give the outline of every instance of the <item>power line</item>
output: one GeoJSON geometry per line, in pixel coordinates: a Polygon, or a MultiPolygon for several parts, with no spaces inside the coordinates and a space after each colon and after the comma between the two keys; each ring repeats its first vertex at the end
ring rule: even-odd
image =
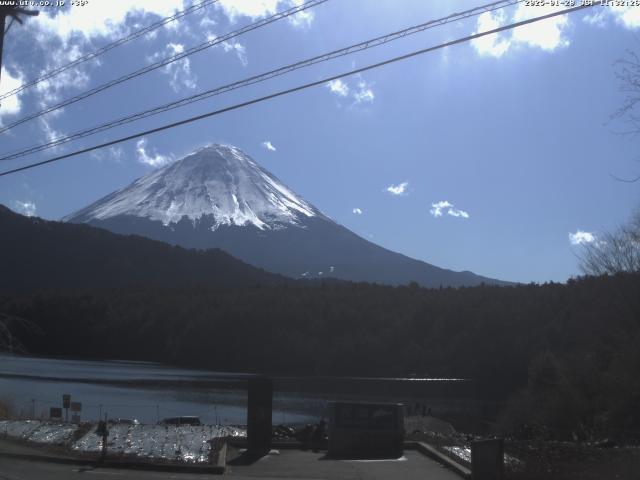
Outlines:
{"type": "Polygon", "coordinates": [[[244,34],[248,32],[265,26],[282,19],[296,14],[302,11],[324,3],[329,0],[311,0],[301,5],[296,6],[219,37],[213,39],[174,55],[153,63],[135,71],[98,86],[90,90],[81,93],[52,106],[47,107],[41,111],[28,115],[5,126],[0,128],[0,133],[3,133],[17,126],[39,117],[87,98],[114,86],[145,74],[167,65],[198,52],[222,43],[228,40],[244,34]]]}
{"type": "Polygon", "coordinates": [[[152,24],[104,46],[93,52],[84,55],[66,64],[48,72],[43,75],[28,82],[12,90],[0,95],[0,100],[7,98],[37,84],[54,77],[65,71],[75,67],[80,64],[93,59],[119,46],[129,42],[169,23],[179,19],[189,14],[213,4],[220,0],[205,0],[184,10],[178,12],[171,16],[162,19],[152,24]]]}
{"type": "Polygon", "coordinates": [[[372,64],[318,80],[295,87],[279,91],[274,93],[186,119],[161,126],[114,140],[31,164],[5,171],[0,173],[0,177],[51,163],[137,138],[141,137],[187,124],[265,101],[320,85],[343,77],[350,76],[404,60],[430,52],[508,30],[558,16],[574,12],[594,6],[596,3],[590,4],[586,3],[581,5],[514,23],[487,31],[464,37],[434,46],[415,51],[380,62],[372,64]]]}
{"type": "Polygon", "coordinates": [[[155,115],[240,88],[262,82],[291,72],[299,69],[372,48],[421,32],[425,30],[484,13],[500,9],[520,3],[525,0],[504,0],[497,1],[436,20],[430,21],[381,36],[327,53],[307,59],[273,70],[209,90],[115,120],[54,139],[46,143],[0,155],[0,161],[18,158],[108,130],[135,121],[155,115]]]}

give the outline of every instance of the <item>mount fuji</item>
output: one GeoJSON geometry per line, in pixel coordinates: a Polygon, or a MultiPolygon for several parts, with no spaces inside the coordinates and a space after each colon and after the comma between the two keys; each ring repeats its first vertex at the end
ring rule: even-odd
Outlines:
{"type": "Polygon", "coordinates": [[[169,165],[157,170],[110,194],[81,210],[62,219],[67,222],[85,223],[121,234],[136,234],[183,247],[200,249],[219,248],[244,261],[269,271],[293,277],[324,277],[398,285],[414,281],[424,286],[469,286],[484,283],[499,284],[503,282],[479,276],[469,271],[457,272],[440,268],[385,249],[362,238],[329,218],[236,147],[215,144],[200,149],[169,165]]]}

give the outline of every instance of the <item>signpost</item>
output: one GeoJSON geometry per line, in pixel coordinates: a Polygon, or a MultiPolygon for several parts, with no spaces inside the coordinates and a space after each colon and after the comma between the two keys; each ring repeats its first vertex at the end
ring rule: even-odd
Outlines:
{"type": "Polygon", "coordinates": [[[70,394],[63,394],[63,407],[65,410],[65,421],[68,422],[68,411],[70,406],[71,396],[70,394]]]}
{"type": "Polygon", "coordinates": [[[81,402],[71,402],[70,404],[70,408],[72,412],[78,412],[82,411],[82,406],[81,402]]]}
{"type": "Polygon", "coordinates": [[[58,407],[51,407],[50,410],[50,418],[53,419],[61,419],[62,417],[62,408],[58,407]]]}

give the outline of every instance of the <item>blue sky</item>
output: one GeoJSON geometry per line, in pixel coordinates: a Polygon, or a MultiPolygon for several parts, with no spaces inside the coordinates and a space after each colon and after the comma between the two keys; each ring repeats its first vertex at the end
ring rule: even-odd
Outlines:
{"type": "MultiPolygon", "coordinates": [[[[451,47],[353,77],[51,165],[0,178],[0,202],[20,212],[55,220],[206,144],[217,142],[237,145],[330,217],[366,238],[385,247],[453,270],[470,270],[486,276],[522,282],[563,281],[578,274],[576,255],[583,243],[624,222],[639,200],[640,184],[620,183],[610,176],[629,177],[640,175],[637,137],[621,134],[628,126],[609,117],[625,101],[613,65],[630,50],[639,50],[640,8],[597,7],[492,37],[451,47]]],[[[292,19],[285,19],[0,134],[0,152],[11,151],[382,34],[480,5],[481,1],[331,0],[292,19]]],[[[6,37],[0,92],[7,90],[190,4],[181,0],[127,1],[90,0],[86,6],[43,9],[40,17],[12,27],[6,37]]],[[[4,124],[176,52],[221,35],[300,2],[269,0],[224,0],[113,51],[1,103],[0,122],[4,124]]],[[[259,96],[517,20],[549,12],[547,8],[519,6],[459,21],[359,54],[338,59],[122,127],[17,161],[1,162],[6,169],[259,96]]]]}

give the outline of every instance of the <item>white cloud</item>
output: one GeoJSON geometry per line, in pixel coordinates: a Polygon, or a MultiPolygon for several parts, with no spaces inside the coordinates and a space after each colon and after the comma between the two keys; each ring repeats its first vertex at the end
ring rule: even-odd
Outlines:
{"type": "Polygon", "coordinates": [[[237,41],[227,42],[229,41],[225,41],[221,43],[221,44],[225,52],[234,52],[237,56],[243,66],[247,66],[248,62],[246,54],[246,49],[244,45],[237,41]]]}
{"type": "Polygon", "coordinates": [[[255,19],[269,15],[274,15],[277,11],[277,6],[280,0],[219,0],[216,5],[223,10],[229,19],[233,22],[240,16],[246,16],[255,19]]]}
{"type": "Polygon", "coordinates": [[[104,37],[111,38],[123,35],[126,30],[126,21],[128,16],[152,14],[161,17],[167,17],[184,8],[184,0],[157,0],[146,2],[131,2],[127,0],[112,0],[108,1],[90,2],[87,6],[58,9],[50,8],[41,9],[41,14],[30,21],[30,25],[33,24],[44,31],[59,37],[65,44],[74,37],[82,36],[89,40],[98,37],[104,37]]]}
{"type": "Polygon", "coordinates": [[[593,233],[580,230],[578,230],[574,233],[569,233],[569,240],[572,245],[580,245],[592,243],[596,241],[596,237],[593,233]]]}
{"type": "MultiPolygon", "coordinates": [[[[503,35],[497,34],[493,34],[471,40],[471,44],[480,55],[488,55],[496,57],[500,57],[509,49],[510,43],[503,35]]],[[[477,20],[477,29],[476,33],[492,30],[506,23],[506,17],[503,11],[499,11],[494,14],[493,12],[486,12],[480,15],[477,20]]]]}
{"type": "MultiPolygon", "coordinates": [[[[16,71],[18,75],[14,76],[3,67],[0,74],[0,94],[4,94],[21,86],[24,81],[23,77],[20,71],[16,71]]],[[[21,108],[21,94],[13,95],[2,100],[0,100],[0,122],[5,115],[14,115],[20,112],[21,108]]]]}
{"type": "Polygon", "coordinates": [[[352,211],[352,213],[358,215],[362,215],[363,211],[359,208],[354,208],[352,211]]]}
{"type": "MultiPolygon", "coordinates": [[[[522,43],[532,47],[537,47],[548,51],[552,51],[560,47],[566,47],[571,42],[563,36],[563,30],[569,25],[569,17],[566,15],[560,15],[548,19],[536,22],[517,28],[512,31],[512,40],[518,43],[522,43]]],[[[548,6],[531,8],[521,3],[516,10],[514,14],[513,21],[518,22],[532,18],[564,10],[564,7],[556,7],[548,6]]]]}
{"type": "Polygon", "coordinates": [[[432,204],[432,208],[429,212],[435,217],[439,217],[443,215],[442,210],[444,209],[453,207],[453,205],[447,201],[440,201],[432,204]]]}
{"type": "Polygon", "coordinates": [[[631,5],[625,6],[610,5],[605,8],[598,8],[583,17],[583,21],[588,24],[598,27],[603,28],[609,23],[608,20],[612,20],[623,27],[631,30],[640,28],[640,8],[631,5]]]}
{"type": "Polygon", "coordinates": [[[634,29],[640,27],[640,8],[633,6],[613,6],[606,9],[611,15],[613,15],[617,22],[621,24],[626,28],[630,29],[634,29]]]}
{"type": "Polygon", "coordinates": [[[375,95],[372,88],[372,84],[363,79],[361,75],[357,75],[355,80],[351,86],[349,84],[346,80],[338,79],[327,82],[326,87],[333,93],[340,97],[345,98],[349,96],[350,94],[353,99],[353,105],[357,105],[363,103],[370,103],[374,101],[375,95]]]}
{"type": "Polygon", "coordinates": [[[397,185],[393,185],[393,184],[386,188],[386,191],[391,194],[396,196],[405,194],[406,190],[408,186],[408,182],[405,181],[397,185]]]}
{"type": "MultiPolygon", "coordinates": [[[[471,44],[478,54],[499,58],[513,47],[524,46],[541,49],[547,51],[554,51],[555,49],[568,46],[570,42],[565,35],[565,31],[569,24],[569,18],[565,15],[559,15],[554,17],[521,26],[509,31],[485,36],[472,40],[471,44]]],[[[508,23],[519,22],[565,9],[564,7],[542,6],[531,7],[521,2],[509,20],[504,11],[492,12],[485,12],[478,17],[476,28],[476,33],[492,30],[508,23]]]]}
{"type": "Polygon", "coordinates": [[[270,141],[263,141],[261,145],[266,149],[270,151],[276,151],[276,149],[270,141]]]}
{"type": "MultiPolygon", "coordinates": [[[[112,0],[104,2],[91,2],[81,7],[66,6],[62,8],[48,8],[40,9],[40,16],[29,19],[29,29],[35,37],[35,43],[46,50],[45,63],[39,73],[28,77],[39,76],[94,50],[96,46],[121,37],[135,30],[148,25],[158,18],[167,17],[184,8],[186,4],[185,0],[156,0],[152,2],[131,2],[127,0],[112,0]],[[157,18],[146,18],[152,16],[157,18]]],[[[61,100],[65,91],[85,88],[89,82],[88,70],[100,64],[100,57],[91,61],[65,71],[49,80],[37,84],[38,100],[41,108],[56,103],[61,100]]],[[[166,24],[167,28],[174,29],[179,27],[180,20],[166,24]]],[[[151,35],[146,35],[145,40],[157,35],[157,30],[151,35]]],[[[63,110],[57,110],[49,115],[60,115],[63,110]]]]}
{"type": "Polygon", "coordinates": [[[333,93],[337,94],[339,96],[344,97],[348,96],[349,92],[349,88],[347,84],[340,79],[336,79],[331,81],[326,84],[327,88],[333,93]]]}
{"type": "Polygon", "coordinates": [[[447,214],[454,217],[469,218],[469,214],[465,211],[458,209],[454,209],[452,208],[447,211],[447,214]]]}
{"type": "Polygon", "coordinates": [[[361,79],[358,82],[357,86],[358,90],[354,92],[353,96],[356,103],[369,102],[373,102],[375,96],[370,84],[365,81],[361,79]]]}
{"type": "Polygon", "coordinates": [[[36,213],[36,206],[34,202],[30,201],[24,201],[26,202],[18,201],[14,201],[14,210],[28,217],[34,216],[36,213]]]}
{"type": "Polygon", "coordinates": [[[432,204],[432,209],[430,209],[430,212],[435,218],[442,217],[446,210],[446,214],[453,217],[467,219],[471,216],[466,211],[459,209],[454,208],[454,205],[448,201],[444,200],[432,204]]]}
{"type": "Polygon", "coordinates": [[[154,167],[161,167],[167,164],[173,160],[170,156],[165,156],[160,154],[150,155],[147,151],[147,140],[143,136],[136,144],[136,151],[138,155],[138,162],[154,167]]]}
{"type": "MultiPolygon", "coordinates": [[[[304,28],[308,28],[311,24],[314,19],[315,15],[312,9],[307,9],[289,17],[288,18],[289,23],[295,27],[304,28]]],[[[305,0],[292,0],[291,5],[297,7],[302,5],[305,0]]]]}
{"type": "MultiPolygon", "coordinates": [[[[304,0],[220,0],[216,5],[223,10],[231,22],[235,22],[239,16],[246,16],[253,20],[278,13],[278,9],[283,10],[302,5],[304,0]]],[[[303,28],[309,27],[314,19],[315,15],[311,9],[307,9],[287,18],[292,26],[303,28]]]]}

